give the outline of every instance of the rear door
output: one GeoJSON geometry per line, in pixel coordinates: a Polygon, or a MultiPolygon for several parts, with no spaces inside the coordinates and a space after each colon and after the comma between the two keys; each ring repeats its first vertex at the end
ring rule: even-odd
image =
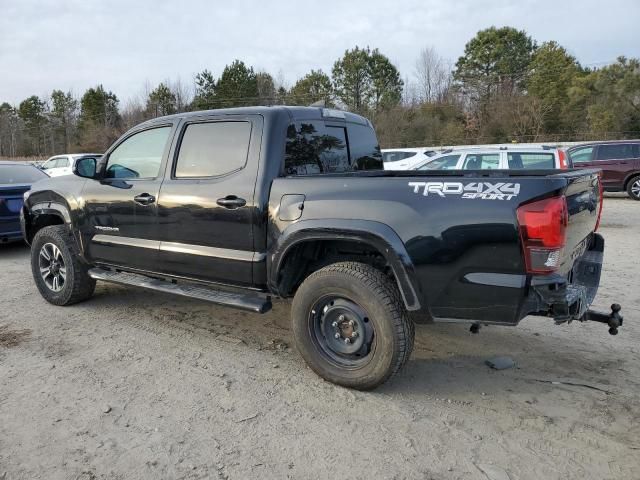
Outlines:
{"type": "Polygon", "coordinates": [[[597,147],[594,164],[597,168],[601,168],[603,172],[603,187],[611,189],[622,190],[624,185],[624,181],[629,170],[633,168],[633,160],[635,156],[635,146],[631,143],[618,143],[614,144],[602,144],[597,147]]]}
{"type": "Polygon", "coordinates": [[[226,284],[252,285],[253,264],[264,260],[264,252],[255,252],[253,227],[259,216],[254,196],[259,160],[263,118],[258,115],[218,115],[199,117],[182,123],[176,145],[167,168],[158,201],[159,229],[159,268],[161,273],[226,284]]]}

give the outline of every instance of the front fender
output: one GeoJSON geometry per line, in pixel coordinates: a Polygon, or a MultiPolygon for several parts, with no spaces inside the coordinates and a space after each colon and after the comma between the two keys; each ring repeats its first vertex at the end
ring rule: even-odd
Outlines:
{"type": "Polygon", "coordinates": [[[374,248],[383,255],[390,266],[397,281],[398,286],[407,310],[413,311],[421,309],[419,290],[419,284],[416,280],[414,266],[400,238],[392,228],[380,222],[364,220],[330,219],[304,220],[291,225],[280,234],[276,243],[270,249],[267,259],[267,267],[269,287],[272,291],[277,291],[278,275],[288,252],[298,243],[311,240],[349,240],[361,242],[374,248]]]}

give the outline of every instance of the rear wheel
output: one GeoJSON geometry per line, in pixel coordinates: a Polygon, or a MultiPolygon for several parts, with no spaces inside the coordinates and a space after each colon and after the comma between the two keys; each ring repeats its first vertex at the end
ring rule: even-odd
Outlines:
{"type": "Polygon", "coordinates": [[[413,346],[414,332],[413,324],[406,314],[396,286],[378,270],[368,265],[355,262],[342,262],[327,266],[311,274],[298,289],[293,302],[292,311],[293,331],[298,349],[309,366],[319,375],[329,381],[344,386],[364,390],[375,388],[397,373],[409,358],[413,346]]]}
{"type": "Polygon", "coordinates": [[[70,305],[87,299],[93,294],[96,282],[88,274],[88,268],[79,258],[75,240],[68,227],[63,225],[55,225],[42,228],[35,236],[32,243],[31,256],[31,264],[33,277],[38,289],[45,300],[56,305],[70,305]]]}
{"type": "Polygon", "coordinates": [[[627,188],[627,193],[632,199],[640,201],[640,176],[636,176],[629,181],[627,188]]]}

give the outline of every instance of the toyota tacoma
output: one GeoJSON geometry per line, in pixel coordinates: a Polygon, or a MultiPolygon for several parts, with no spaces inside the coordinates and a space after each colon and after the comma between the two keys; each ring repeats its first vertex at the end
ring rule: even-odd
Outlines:
{"type": "Polygon", "coordinates": [[[415,322],[469,322],[474,333],[484,324],[515,325],[527,315],[547,317],[557,323],[592,320],[606,323],[613,335],[623,322],[618,304],[608,314],[590,310],[600,279],[605,240],[597,232],[602,206],[602,188],[598,170],[509,170],[385,171],[372,123],[360,116],[332,109],[276,106],[192,112],[149,120],[126,133],[101,157],[84,157],[73,166],[75,175],[38,181],[26,195],[21,217],[23,232],[32,249],[31,265],[36,287],[49,303],[66,306],[90,298],[98,280],[177,294],[260,313],[269,311],[272,297],[293,298],[291,310],[293,335],[300,354],[315,372],[331,382],[358,389],[373,389],[398,372],[411,355],[415,322]]]}

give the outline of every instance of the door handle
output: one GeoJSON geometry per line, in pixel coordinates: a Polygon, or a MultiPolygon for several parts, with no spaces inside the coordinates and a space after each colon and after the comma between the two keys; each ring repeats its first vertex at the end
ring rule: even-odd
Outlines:
{"type": "Polygon", "coordinates": [[[147,193],[143,193],[134,197],[135,202],[145,206],[151,204],[155,202],[155,198],[154,196],[147,193]]]}
{"type": "Polygon", "coordinates": [[[246,205],[246,200],[238,197],[234,195],[227,195],[226,197],[217,199],[217,204],[226,208],[231,209],[235,209],[246,205]]]}

